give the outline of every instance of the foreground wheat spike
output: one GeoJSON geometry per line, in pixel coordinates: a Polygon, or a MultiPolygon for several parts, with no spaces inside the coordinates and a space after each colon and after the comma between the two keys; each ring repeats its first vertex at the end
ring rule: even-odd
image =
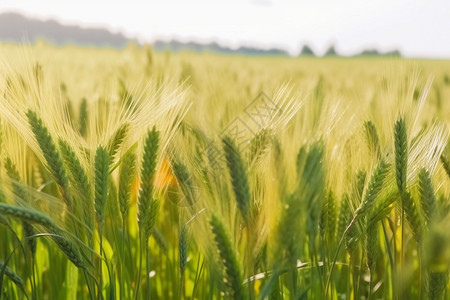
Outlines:
{"type": "Polygon", "coordinates": [[[63,140],[59,139],[58,142],[61,153],[64,160],[67,166],[67,168],[73,179],[73,184],[80,193],[82,195],[89,199],[90,198],[91,188],[88,178],[87,174],[80,161],[75,153],[67,142],[63,140]]]}
{"type": "Polygon", "coordinates": [[[189,246],[188,229],[186,225],[183,225],[180,232],[179,243],[179,260],[180,270],[181,276],[184,276],[184,273],[186,268],[188,253],[189,246]]]}
{"type": "Polygon", "coordinates": [[[54,241],[71,262],[77,267],[81,269],[85,269],[86,267],[82,257],[80,251],[79,247],[73,242],[65,237],[62,232],[62,231],[55,227],[51,230],[51,232],[49,232],[53,235],[51,236],[54,241]]]}
{"type": "Polygon", "coordinates": [[[436,215],[436,199],[433,186],[431,180],[429,172],[423,167],[419,172],[419,189],[420,201],[424,215],[425,220],[428,226],[430,225],[436,215]]]}
{"type": "Polygon", "coordinates": [[[119,177],[119,189],[118,194],[120,210],[122,217],[126,216],[128,211],[132,186],[134,181],[136,177],[136,156],[135,152],[132,148],[130,152],[129,150],[123,157],[123,160],[120,166],[119,177]]]}
{"type": "Polygon", "coordinates": [[[213,215],[210,220],[210,223],[214,238],[218,251],[220,260],[224,270],[223,280],[228,289],[229,294],[232,299],[246,299],[246,291],[243,286],[243,279],[241,269],[238,262],[229,237],[223,224],[217,216],[213,215]]]}
{"type": "Polygon", "coordinates": [[[69,190],[69,181],[60,156],[50,134],[40,118],[38,117],[36,113],[31,110],[28,110],[27,115],[29,123],[46,161],[52,175],[58,186],[59,186],[62,197],[68,207],[72,207],[72,199],[69,190]]]}
{"type": "Polygon", "coordinates": [[[52,228],[56,226],[54,222],[50,217],[43,213],[39,211],[32,209],[23,207],[15,206],[4,203],[0,203],[0,214],[9,216],[21,219],[30,223],[36,223],[48,228],[52,228]]]}
{"type": "Polygon", "coordinates": [[[371,177],[369,183],[367,190],[365,191],[363,200],[356,210],[355,209],[354,218],[358,218],[360,217],[372,209],[374,205],[374,201],[380,192],[382,188],[383,183],[389,171],[390,165],[383,160],[381,160],[371,177]]]}
{"type": "Polygon", "coordinates": [[[407,167],[408,159],[408,153],[407,132],[406,125],[404,119],[400,118],[400,119],[396,121],[394,130],[395,144],[395,158],[396,178],[398,189],[401,194],[406,192],[407,167]]]}
{"type": "Polygon", "coordinates": [[[45,214],[39,211],[32,209],[28,208],[9,205],[10,204],[0,203],[0,214],[10,216],[27,222],[31,224],[38,224],[43,226],[50,231],[51,237],[63,252],[77,267],[82,268],[86,268],[81,257],[78,247],[72,242],[63,236],[62,231],[59,229],[51,218],[45,214]]]}
{"type": "Polygon", "coordinates": [[[372,121],[367,121],[365,122],[364,123],[364,127],[366,135],[366,139],[368,144],[369,149],[373,155],[377,156],[375,157],[380,157],[381,153],[380,145],[379,140],[378,134],[375,126],[372,121]]]}
{"type": "Polygon", "coordinates": [[[77,206],[74,211],[82,213],[83,219],[90,228],[92,228],[94,224],[94,207],[92,199],[91,190],[91,186],[87,174],[80,161],[75,153],[66,141],[59,139],[58,141],[60,150],[68,171],[70,176],[71,182],[78,192],[78,196],[85,201],[81,203],[77,203],[78,207],[77,206]]]}
{"type": "Polygon", "coordinates": [[[423,235],[424,228],[422,220],[416,204],[413,198],[410,193],[405,193],[402,197],[402,203],[408,223],[409,223],[414,237],[418,244],[421,242],[423,235]]]}
{"type": "Polygon", "coordinates": [[[128,123],[124,123],[114,132],[107,146],[107,148],[109,152],[110,157],[113,158],[115,157],[120,147],[125,139],[129,129],[129,125],[128,123]]]}
{"type": "Polygon", "coordinates": [[[139,193],[138,214],[138,222],[139,228],[144,235],[146,240],[150,235],[151,231],[156,221],[157,212],[159,208],[159,203],[153,196],[153,185],[156,169],[156,165],[159,143],[159,133],[154,126],[153,129],[148,132],[145,142],[141,171],[141,185],[139,193]]]}
{"type": "Polygon", "coordinates": [[[263,155],[269,144],[270,140],[270,132],[266,129],[264,129],[260,131],[251,139],[249,147],[248,157],[248,161],[251,163],[257,162],[262,155],[263,155]]]}
{"type": "Polygon", "coordinates": [[[80,104],[79,113],[79,131],[81,135],[81,136],[86,137],[88,128],[88,104],[86,98],[83,98],[80,104]]]}
{"type": "Polygon", "coordinates": [[[99,232],[102,229],[105,219],[106,206],[108,190],[109,167],[110,161],[109,154],[107,150],[101,146],[97,148],[95,158],[95,194],[94,203],[97,220],[99,224],[99,232]]]}
{"type": "Polygon", "coordinates": [[[378,224],[376,223],[374,224],[368,224],[366,228],[366,236],[365,253],[367,258],[366,259],[367,266],[370,272],[370,276],[374,276],[373,275],[375,271],[376,262],[379,250],[378,224]]]}
{"type": "Polygon", "coordinates": [[[183,164],[180,160],[176,159],[174,159],[172,163],[172,166],[174,174],[186,200],[187,201],[187,205],[193,205],[195,201],[195,197],[193,189],[193,184],[191,176],[188,169],[185,164],[183,164]]]}
{"type": "Polygon", "coordinates": [[[334,267],[338,257],[340,248],[344,240],[347,236],[347,233],[349,233],[356,221],[360,219],[365,215],[373,209],[374,203],[380,192],[382,188],[384,180],[387,175],[389,171],[390,165],[382,159],[377,166],[372,175],[370,179],[369,184],[364,194],[363,200],[355,211],[351,220],[344,231],[339,242],[328,276],[327,281],[325,288],[325,294],[327,293],[331,278],[334,267]]]}
{"type": "Polygon", "coordinates": [[[250,216],[250,192],[246,170],[238,148],[230,137],[226,136],[222,140],[224,148],[227,164],[229,171],[236,200],[237,205],[240,211],[245,222],[248,223],[250,216]]]}
{"type": "Polygon", "coordinates": [[[4,262],[0,261],[0,274],[4,267],[4,274],[16,285],[23,291],[25,292],[26,291],[24,282],[22,278],[15,272],[10,268],[7,266],[5,266],[4,262]]]}

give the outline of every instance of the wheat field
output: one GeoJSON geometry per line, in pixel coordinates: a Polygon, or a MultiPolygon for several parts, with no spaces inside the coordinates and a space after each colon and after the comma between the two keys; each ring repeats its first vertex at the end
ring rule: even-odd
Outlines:
{"type": "Polygon", "coordinates": [[[397,58],[297,58],[222,56],[210,53],[156,52],[150,47],[131,44],[122,50],[53,46],[40,42],[32,46],[0,44],[0,299],[448,299],[450,295],[448,276],[450,260],[450,151],[449,143],[450,108],[450,61],[412,60],[397,58]]]}

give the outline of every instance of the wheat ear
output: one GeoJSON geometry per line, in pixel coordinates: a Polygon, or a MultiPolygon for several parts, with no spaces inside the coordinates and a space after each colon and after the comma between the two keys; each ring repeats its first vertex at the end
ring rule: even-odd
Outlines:
{"type": "Polygon", "coordinates": [[[239,150],[234,142],[230,137],[227,136],[222,139],[226,160],[230,175],[237,206],[238,207],[245,222],[248,223],[250,216],[250,191],[248,183],[247,173],[242,159],[239,150]]]}
{"type": "Polygon", "coordinates": [[[38,143],[52,175],[58,186],[62,197],[68,207],[72,207],[72,199],[69,190],[69,181],[59,153],[48,130],[44,125],[41,119],[37,115],[36,113],[31,110],[28,110],[27,115],[29,123],[33,132],[38,143]]]}
{"type": "Polygon", "coordinates": [[[150,236],[151,230],[156,222],[156,218],[159,207],[159,203],[153,196],[153,185],[156,169],[156,165],[159,142],[159,133],[154,126],[153,129],[148,132],[145,142],[141,172],[141,185],[139,193],[138,214],[138,222],[139,228],[144,235],[146,240],[150,236]]]}
{"type": "Polygon", "coordinates": [[[246,291],[243,286],[242,272],[237,259],[234,251],[229,237],[223,224],[217,216],[213,215],[210,220],[210,223],[219,255],[221,263],[224,269],[224,276],[223,281],[227,288],[230,294],[231,298],[236,299],[246,299],[246,291]]]}

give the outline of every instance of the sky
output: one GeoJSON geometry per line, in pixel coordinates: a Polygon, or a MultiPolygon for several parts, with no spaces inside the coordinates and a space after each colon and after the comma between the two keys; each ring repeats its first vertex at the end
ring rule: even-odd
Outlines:
{"type": "Polygon", "coordinates": [[[231,0],[179,1],[171,0],[139,1],[135,0],[121,1],[110,0],[70,1],[32,0],[28,1],[14,0],[0,0],[0,12],[13,11],[20,12],[28,16],[43,19],[55,19],[64,24],[79,25],[86,27],[105,27],[114,32],[119,32],[143,42],[176,39],[183,41],[211,42],[216,41],[223,46],[236,47],[241,45],[265,48],[275,47],[284,49],[293,55],[298,54],[302,45],[307,44],[319,55],[324,53],[333,44],[340,54],[349,55],[354,54],[363,49],[375,48],[383,52],[399,49],[405,57],[450,58],[450,0],[413,1],[409,0],[382,0],[372,1],[350,0],[329,1],[319,0],[312,1],[262,0],[231,0]]]}

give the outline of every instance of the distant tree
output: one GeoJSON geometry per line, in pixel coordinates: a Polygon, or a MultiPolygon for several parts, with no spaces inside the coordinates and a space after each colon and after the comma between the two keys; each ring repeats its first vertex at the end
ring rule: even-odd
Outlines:
{"type": "Polygon", "coordinates": [[[401,57],[401,53],[397,50],[395,50],[383,53],[378,51],[377,49],[368,49],[364,50],[360,53],[355,55],[355,56],[372,57],[376,57],[380,56],[387,57],[401,57]]]}
{"type": "Polygon", "coordinates": [[[315,56],[315,54],[314,52],[308,45],[304,45],[301,50],[300,52],[300,56],[315,56]]]}
{"type": "Polygon", "coordinates": [[[374,49],[366,49],[368,50],[363,50],[360,55],[361,56],[380,56],[381,54],[378,50],[374,49]]]}
{"type": "Polygon", "coordinates": [[[333,45],[329,47],[324,56],[338,56],[338,53],[336,51],[334,46],[333,45]]]}
{"type": "Polygon", "coordinates": [[[398,50],[392,50],[394,51],[387,52],[383,55],[387,56],[400,57],[402,56],[400,51],[398,50]]]}

